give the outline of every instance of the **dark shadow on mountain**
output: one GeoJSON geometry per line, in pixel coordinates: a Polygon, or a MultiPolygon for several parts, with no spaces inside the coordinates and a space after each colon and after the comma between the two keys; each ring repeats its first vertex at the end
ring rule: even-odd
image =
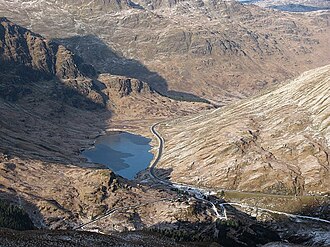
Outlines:
{"type": "Polygon", "coordinates": [[[142,220],[140,216],[137,212],[134,212],[133,215],[132,215],[130,220],[131,220],[133,224],[135,229],[140,230],[144,228],[145,226],[145,225],[142,220]]]}
{"type": "Polygon", "coordinates": [[[302,205],[302,208],[293,212],[293,214],[313,217],[326,220],[327,222],[309,219],[302,220],[298,218],[290,218],[283,220],[283,219],[278,221],[283,228],[285,228],[284,234],[284,238],[288,239],[288,241],[293,243],[300,244],[308,246],[329,246],[330,218],[330,200],[329,196],[325,196],[322,200],[316,198],[315,196],[313,203],[308,205],[309,204],[302,205]]]}
{"type": "Polygon", "coordinates": [[[82,231],[64,230],[42,230],[18,231],[0,228],[0,238],[1,246],[8,247],[25,247],[29,246],[56,247],[122,247],[161,247],[183,247],[198,246],[194,245],[189,245],[177,244],[172,240],[164,237],[159,234],[144,231],[124,232],[111,233],[110,235],[100,234],[93,232],[82,231]]]}
{"type": "MultiPolygon", "coordinates": [[[[203,220],[195,222],[188,221],[164,222],[157,224],[147,228],[148,231],[158,233],[162,235],[173,239],[180,243],[189,243],[194,246],[209,246],[216,243],[221,246],[240,247],[250,246],[252,247],[264,245],[270,242],[281,241],[280,237],[273,231],[263,226],[254,219],[248,215],[241,212],[239,216],[228,220],[222,220],[218,219],[212,222],[203,220]]],[[[193,217],[195,213],[196,208],[191,208],[187,211],[188,217],[193,217]]],[[[206,209],[207,205],[197,203],[196,205],[202,210],[206,209]]]]}
{"type": "Polygon", "coordinates": [[[171,168],[153,168],[153,171],[152,171],[157,177],[167,181],[170,183],[171,174],[173,171],[173,169],[171,168]]]}
{"type": "MultiPolygon", "coordinates": [[[[296,244],[304,246],[327,246],[326,242],[328,238],[328,234],[330,231],[330,225],[329,223],[311,219],[275,213],[265,212],[257,207],[259,206],[248,204],[252,207],[250,209],[253,214],[258,215],[258,219],[266,219],[261,222],[266,228],[278,232],[282,240],[292,244],[296,244]]],[[[302,209],[296,210],[292,212],[283,211],[293,215],[309,216],[330,221],[329,214],[330,207],[329,200],[325,196],[325,201],[313,206],[301,203],[302,209]]],[[[226,208],[240,217],[239,215],[241,211],[232,206],[227,205],[226,208]]],[[[260,206],[263,208],[273,209],[273,204],[280,203],[277,198],[273,203],[269,201],[269,205],[260,206]]],[[[290,202],[285,202],[286,208],[290,202]]],[[[281,208],[276,210],[281,211],[281,208]]],[[[242,204],[246,204],[243,201],[242,204]]]]}
{"type": "MultiPolygon", "coordinates": [[[[215,242],[223,246],[255,246],[281,240],[275,231],[265,226],[254,218],[230,205],[226,205],[226,213],[228,217],[228,220],[217,219],[216,221],[210,224],[210,222],[199,222],[195,223],[189,222],[177,222],[176,224],[164,222],[153,226],[148,229],[151,231],[156,232],[181,242],[208,243],[200,246],[209,246],[208,244],[215,242]]],[[[198,200],[198,198],[194,208],[186,209],[187,217],[193,218],[194,214],[208,209],[212,213],[211,204],[198,200]]],[[[164,181],[168,181],[168,187],[173,185],[169,180],[174,169],[153,168],[153,173],[164,181]]],[[[173,186],[172,193],[177,193],[178,197],[185,201],[192,197],[195,197],[195,193],[193,189],[185,188],[186,189],[178,188],[173,186]]],[[[216,207],[219,213],[224,214],[223,209],[220,205],[227,202],[216,196],[208,195],[203,198],[213,203],[216,207]]]]}
{"type": "MultiPolygon", "coordinates": [[[[287,242],[303,246],[329,246],[329,241],[330,223],[309,219],[305,219],[293,217],[286,217],[282,215],[273,215],[273,221],[266,222],[266,226],[270,229],[272,229],[280,233],[282,239],[287,241],[287,242]]],[[[321,218],[329,220],[329,215],[315,215],[316,212],[320,211],[320,209],[325,207],[329,210],[329,204],[322,204],[324,205],[312,207],[306,212],[299,210],[291,214],[298,215],[309,215],[313,217],[321,218]]]]}
{"type": "Polygon", "coordinates": [[[77,36],[64,39],[56,39],[55,41],[66,46],[91,64],[97,69],[98,73],[109,73],[113,75],[117,75],[135,78],[145,82],[154,90],[158,92],[162,95],[177,100],[184,101],[201,102],[210,103],[209,101],[193,94],[185,92],[181,92],[169,90],[167,80],[155,72],[150,70],[138,60],[127,58],[118,52],[115,51],[111,48],[98,37],[94,35],[89,35],[85,36],[77,36]]]}
{"type": "Polygon", "coordinates": [[[40,222],[32,222],[32,218],[37,218],[42,220],[43,218],[38,208],[34,205],[20,197],[18,195],[14,189],[8,188],[8,192],[1,191],[5,188],[1,187],[0,190],[0,228],[6,228],[16,230],[30,230],[37,229],[36,225],[40,226],[40,222]],[[26,211],[27,207],[29,209],[28,212],[26,211]]]}
{"type": "MultiPolygon", "coordinates": [[[[200,239],[197,232],[203,232],[202,228],[197,227],[196,236],[190,234],[186,231],[182,230],[185,227],[173,227],[168,223],[164,223],[152,227],[151,230],[158,232],[181,241],[215,241],[223,246],[256,246],[256,241],[260,244],[265,244],[270,239],[274,239],[271,241],[287,241],[288,243],[305,245],[310,246],[327,246],[326,242],[328,238],[328,233],[330,230],[330,223],[310,219],[306,219],[287,216],[280,214],[265,212],[259,209],[255,204],[251,205],[248,203],[251,207],[249,211],[253,214],[258,215],[258,219],[263,218],[263,221],[257,221],[257,219],[242,211],[239,207],[235,207],[231,205],[225,205],[228,221],[221,220],[217,220],[216,229],[221,237],[220,240],[212,238],[200,239]],[[280,236],[281,240],[275,235],[276,231],[280,236]],[[241,245],[235,241],[240,241],[241,245]]],[[[301,203],[302,208],[291,213],[295,215],[309,216],[323,219],[329,221],[330,209],[330,199],[326,195],[322,201],[316,198],[311,204],[301,203]]],[[[168,181],[168,186],[172,186],[170,180],[173,169],[169,169],[155,168],[153,172],[158,177],[165,181],[168,181]]],[[[212,202],[217,206],[219,214],[223,213],[223,208],[219,205],[227,202],[221,198],[221,193],[216,196],[211,195],[204,198],[212,202]]],[[[173,188],[172,191],[182,198],[186,200],[194,194],[193,190],[186,189],[184,190],[173,188]]],[[[272,209],[272,204],[277,202],[269,202],[269,206],[265,205],[260,207],[272,209]]],[[[207,208],[199,208],[199,210],[204,210],[207,208]]],[[[159,187],[162,188],[163,184],[159,184],[159,187]]],[[[210,205],[204,205],[210,208],[210,205]]]]}
{"type": "MultiPolygon", "coordinates": [[[[330,221],[330,197],[328,196],[324,196],[324,200],[318,199],[316,196],[313,203],[309,204],[304,204],[301,209],[295,211],[294,214],[315,217],[323,219],[330,221]]],[[[330,228],[330,224],[329,222],[329,226],[330,228]]]]}
{"type": "MultiPolygon", "coordinates": [[[[0,68],[0,97],[11,102],[17,102],[19,99],[32,93],[33,83],[37,83],[44,84],[44,81],[52,81],[52,86],[47,92],[55,101],[62,101],[74,107],[90,110],[93,110],[104,107],[107,97],[101,91],[102,85],[91,80],[91,90],[94,90],[102,96],[103,101],[96,102],[86,96],[87,95],[84,89],[85,85],[80,85],[78,78],[73,78],[65,80],[58,78],[53,74],[31,68],[31,67],[19,63],[11,62],[6,63],[1,61],[0,68]]],[[[81,70],[84,76],[93,78],[94,74],[92,68],[84,64],[77,64],[81,66],[81,70]]]]}
{"type": "MultiPolygon", "coordinates": [[[[42,161],[51,162],[55,161],[62,164],[66,164],[71,163],[70,159],[64,158],[69,154],[63,154],[67,151],[62,146],[65,144],[57,145],[53,145],[63,138],[63,129],[67,129],[70,134],[66,133],[66,143],[71,140],[80,135],[82,138],[86,138],[96,130],[95,118],[99,113],[102,120],[105,115],[107,119],[111,117],[111,112],[105,108],[105,102],[109,99],[101,92],[102,84],[98,84],[95,80],[87,77],[81,82],[79,78],[74,78],[63,80],[52,74],[42,73],[26,66],[13,63],[5,65],[1,62],[0,67],[0,114],[7,117],[0,119],[0,128],[4,131],[1,135],[2,144],[0,146],[0,152],[11,158],[18,157],[24,159],[34,158],[42,161]],[[99,100],[94,100],[89,95],[91,92],[98,96],[99,100]],[[85,137],[82,130],[78,136],[77,133],[80,128],[86,129],[85,137]],[[47,126],[46,130],[43,126],[47,126]],[[80,117],[83,121],[79,120],[80,117]]],[[[80,154],[78,149],[75,154],[80,154]]],[[[102,127],[106,123],[101,123],[102,127]]]]}

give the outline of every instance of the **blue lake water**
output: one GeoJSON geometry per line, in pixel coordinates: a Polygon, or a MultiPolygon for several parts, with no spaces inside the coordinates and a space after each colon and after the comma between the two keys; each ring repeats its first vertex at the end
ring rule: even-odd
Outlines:
{"type": "Polygon", "coordinates": [[[150,143],[151,139],[146,138],[142,136],[129,133],[125,132],[113,132],[109,134],[98,138],[94,148],[83,151],[82,154],[85,157],[91,162],[105,165],[117,174],[128,179],[133,179],[137,173],[147,168],[149,164],[153,158],[153,154],[150,153],[151,147],[150,143]]]}

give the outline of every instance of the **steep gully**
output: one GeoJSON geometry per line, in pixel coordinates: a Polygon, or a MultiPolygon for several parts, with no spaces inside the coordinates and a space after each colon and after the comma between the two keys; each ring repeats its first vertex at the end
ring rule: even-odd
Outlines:
{"type": "MultiPolygon", "coordinates": [[[[210,195],[216,195],[218,192],[207,189],[200,188],[185,184],[172,182],[168,180],[164,180],[155,174],[155,169],[157,165],[161,158],[164,148],[164,140],[161,135],[157,132],[156,127],[164,122],[159,122],[154,124],[150,128],[150,130],[157,139],[159,144],[157,153],[154,159],[149,166],[149,174],[152,179],[157,183],[161,184],[169,189],[175,189],[186,193],[198,200],[210,206],[212,210],[217,218],[223,220],[227,220],[227,211],[226,206],[231,206],[250,209],[261,212],[261,211],[276,214],[283,215],[297,221],[302,220],[311,220],[325,223],[330,224],[330,221],[323,219],[309,216],[292,214],[279,211],[272,210],[238,203],[222,202],[216,201],[212,201],[208,199],[210,195]]],[[[110,209],[103,214],[96,217],[92,220],[84,223],[74,228],[76,230],[83,229],[85,226],[90,225],[110,216],[114,213],[123,210],[131,209],[141,207],[150,204],[162,201],[171,201],[171,199],[161,199],[131,206],[114,208],[110,209]]],[[[241,192],[236,190],[221,190],[224,191],[230,191],[241,192]]],[[[274,196],[273,194],[269,194],[269,196],[274,196]]],[[[102,233],[98,229],[97,232],[102,233]]],[[[264,195],[268,194],[262,193],[264,195]]]]}

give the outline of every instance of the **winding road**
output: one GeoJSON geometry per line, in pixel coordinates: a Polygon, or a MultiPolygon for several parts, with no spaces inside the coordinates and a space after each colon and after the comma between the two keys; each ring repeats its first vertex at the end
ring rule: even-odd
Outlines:
{"type": "Polygon", "coordinates": [[[157,181],[163,184],[172,185],[172,183],[167,180],[164,180],[160,178],[156,175],[154,171],[156,166],[160,160],[163,152],[164,146],[164,140],[156,130],[155,127],[163,122],[158,122],[150,127],[150,130],[154,136],[156,136],[157,139],[159,144],[157,153],[154,160],[153,160],[149,166],[149,173],[152,178],[157,181]]]}
{"type": "MultiPolygon", "coordinates": [[[[154,159],[149,166],[149,175],[154,181],[167,187],[170,189],[177,189],[185,192],[192,196],[196,199],[210,206],[216,217],[219,219],[227,220],[227,211],[226,206],[230,206],[253,209],[257,211],[262,211],[286,216],[290,218],[304,220],[311,220],[320,222],[330,224],[330,221],[320,218],[302,215],[297,215],[284,212],[278,211],[257,207],[247,205],[238,203],[232,203],[228,202],[224,203],[215,203],[207,199],[209,195],[213,194],[217,194],[217,192],[195,187],[190,185],[172,182],[168,180],[165,180],[159,177],[155,172],[156,167],[160,160],[163,153],[164,147],[164,140],[162,136],[157,132],[156,127],[163,122],[158,122],[151,126],[150,130],[155,137],[157,138],[158,142],[158,149],[154,159]],[[220,214],[218,207],[222,208],[220,214]]],[[[98,216],[92,220],[84,223],[74,228],[76,230],[82,229],[86,226],[94,223],[112,215],[114,213],[123,210],[132,209],[144,206],[149,204],[158,202],[163,201],[171,201],[171,199],[160,199],[162,200],[157,200],[124,207],[119,207],[110,209],[103,214],[98,216]]]]}
{"type": "Polygon", "coordinates": [[[155,174],[155,168],[161,158],[164,147],[164,140],[160,134],[156,131],[156,126],[162,123],[163,122],[158,122],[150,127],[150,129],[152,133],[158,140],[159,145],[158,147],[158,151],[155,158],[151,163],[149,167],[149,173],[152,179],[153,179],[162,184],[167,186],[171,189],[175,188],[176,189],[182,190],[193,196],[198,200],[210,205],[217,218],[222,219],[226,219],[227,221],[227,215],[226,210],[225,208],[221,206],[222,210],[222,216],[218,211],[216,205],[212,202],[204,198],[206,198],[205,192],[201,192],[201,190],[196,188],[181,184],[177,183],[170,182],[169,180],[165,180],[159,177],[155,174]]]}
{"type": "Polygon", "coordinates": [[[156,130],[157,125],[161,124],[163,122],[158,122],[150,127],[150,129],[152,133],[158,140],[159,145],[158,147],[158,151],[155,158],[151,163],[149,167],[149,173],[152,179],[153,179],[162,184],[167,186],[171,189],[178,189],[184,191],[190,195],[194,196],[197,200],[201,201],[211,206],[211,208],[215,214],[217,218],[227,220],[227,215],[225,207],[221,206],[220,206],[222,210],[222,214],[219,213],[218,209],[215,204],[211,201],[206,199],[207,198],[206,193],[197,188],[177,183],[170,182],[169,180],[165,180],[159,177],[155,174],[155,168],[161,158],[164,147],[164,140],[162,137],[156,130]]]}
{"type": "Polygon", "coordinates": [[[210,201],[205,199],[208,195],[213,194],[218,194],[214,191],[209,191],[189,185],[171,182],[163,179],[159,177],[155,174],[155,170],[156,166],[160,160],[164,149],[164,140],[161,135],[157,132],[156,127],[163,122],[158,122],[151,126],[150,129],[152,133],[157,139],[159,144],[158,149],[158,153],[157,151],[156,157],[151,163],[149,167],[149,172],[151,177],[158,182],[171,188],[176,188],[184,191],[189,193],[190,195],[193,194],[195,198],[204,202],[210,205],[212,209],[215,213],[218,218],[223,219],[227,219],[227,214],[226,209],[226,205],[239,207],[244,208],[249,208],[257,210],[275,214],[284,215],[290,218],[298,219],[303,220],[311,220],[325,223],[330,224],[329,220],[309,216],[292,214],[284,212],[278,211],[257,207],[247,205],[238,203],[231,203],[229,202],[216,204],[222,209],[222,216],[218,211],[217,207],[214,203],[210,201]]]}

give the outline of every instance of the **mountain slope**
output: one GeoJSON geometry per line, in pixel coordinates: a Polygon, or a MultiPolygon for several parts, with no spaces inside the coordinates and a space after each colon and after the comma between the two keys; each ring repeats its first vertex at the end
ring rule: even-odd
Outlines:
{"type": "MultiPolygon", "coordinates": [[[[152,183],[138,184],[134,181],[128,181],[99,166],[95,169],[94,164],[86,163],[80,155],[80,150],[92,144],[97,136],[113,125],[109,123],[115,113],[118,117],[151,118],[158,117],[162,114],[184,114],[188,105],[182,107],[183,111],[176,109],[175,104],[182,105],[158,94],[146,83],[141,80],[117,75],[96,73],[90,65],[86,64],[63,45],[49,41],[5,19],[1,19],[0,33],[1,47],[1,92],[6,92],[0,99],[0,114],[6,117],[0,119],[0,198],[15,204],[27,211],[33,222],[37,227],[49,229],[71,229],[83,223],[91,223],[78,229],[97,231],[111,235],[113,231],[142,230],[161,232],[180,240],[214,241],[222,245],[235,246],[255,246],[279,239],[278,235],[268,230],[253,218],[233,208],[228,208],[228,222],[219,220],[209,204],[180,192],[158,188],[152,183]],[[101,107],[89,107],[95,100],[102,99],[101,107]],[[161,113],[149,111],[161,109],[161,113]],[[120,111],[131,108],[124,114],[120,111]],[[100,215],[104,217],[93,220],[100,215]]],[[[141,240],[141,245],[159,243],[163,242],[138,233],[118,235],[117,239],[91,234],[68,232],[41,232],[17,234],[3,230],[0,237],[12,246],[29,244],[36,245],[46,242],[61,245],[84,245],[105,244],[125,243],[132,238],[141,240]]],[[[168,243],[165,238],[164,246],[168,243]]]]}
{"type": "MultiPolygon", "coordinates": [[[[184,98],[188,96],[178,92],[192,93],[200,97],[213,100],[220,104],[225,104],[231,100],[248,96],[267,86],[291,77],[303,71],[327,64],[330,56],[328,47],[329,33],[329,12],[296,15],[263,9],[255,6],[246,6],[233,1],[136,1],[137,8],[134,4],[127,4],[120,10],[110,1],[80,1],[76,3],[57,1],[24,1],[24,5],[15,1],[1,0],[2,8],[0,13],[9,17],[33,30],[54,38],[61,38],[61,42],[91,63],[101,72],[137,78],[148,83],[152,88],[165,94],[184,98]]],[[[116,3],[123,4],[122,0],[116,3]]]]}
{"type": "Polygon", "coordinates": [[[160,126],[160,131],[165,139],[165,151],[160,166],[163,170],[171,169],[171,179],[179,182],[195,184],[206,187],[285,194],[329,193],[330,169],[329,151],[330,141],[330,66],[325,66],[308,72],[276,89],[262,95],[210,112],[172,121],[160,126]]]}

